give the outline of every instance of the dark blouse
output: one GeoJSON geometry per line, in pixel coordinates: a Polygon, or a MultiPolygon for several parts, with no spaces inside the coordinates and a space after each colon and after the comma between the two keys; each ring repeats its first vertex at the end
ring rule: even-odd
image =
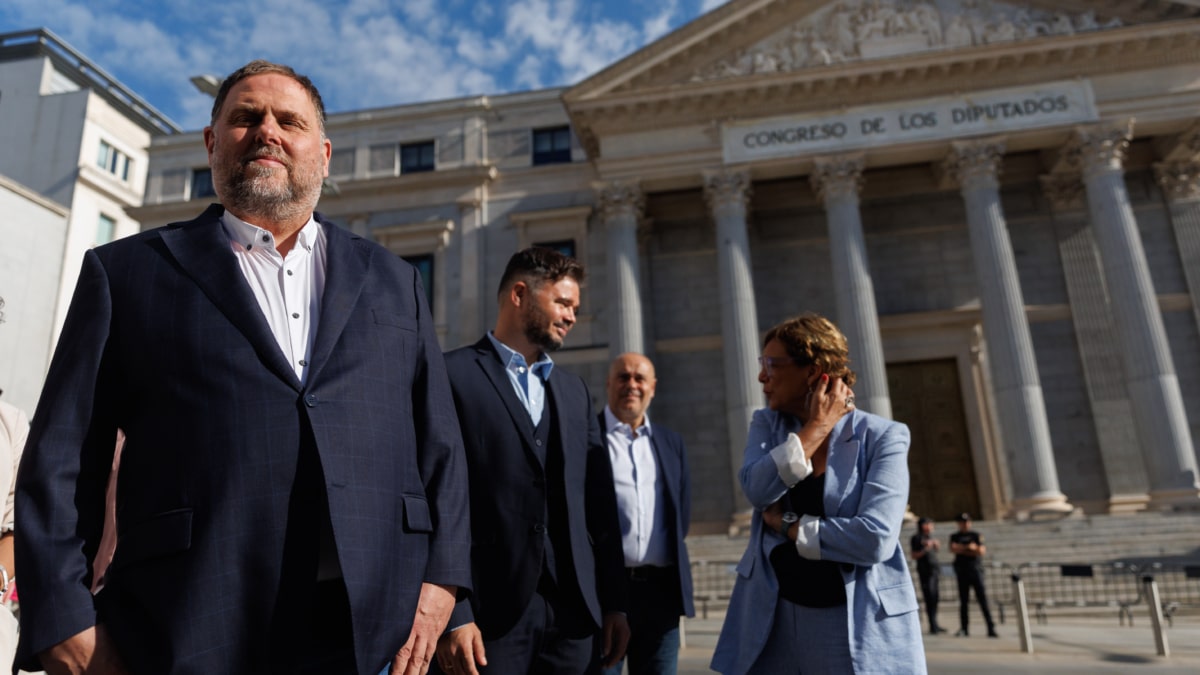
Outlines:
{"type": "MultiPolygon", "coordinates": [[[[844,581],[837,562],[825,560],[811,560],[800,557],[794,541],[789,540],[773,548],[769,557],[777,578],[782,598],[802,606],[816,608],[827,608],[846,604],[844,581]]],[[[791,503],[790,510],[798,514],[825,517],[823,500],[825,477],[824,473],[818,476],[809,476],[788,491],[785,505],[791,503]]]]}

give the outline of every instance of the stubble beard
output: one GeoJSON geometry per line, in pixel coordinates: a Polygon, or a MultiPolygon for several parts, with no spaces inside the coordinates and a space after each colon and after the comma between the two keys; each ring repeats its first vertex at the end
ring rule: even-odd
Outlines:
{"type": "Polygon", "coordinates": [[[270,150],[267,146],[261,146],[254,151],[224,165],[218,188],[220,200],[232,210],[276,222],[287,222],[309,216],[319,200],[323,178],[318,166],[302,162],[299,166],[283,153],[270,150]],[[270,157],[283,163],[283,167],[264,167],[251,163],[257,157],[270,157]],[[285,180],[281,182],[274,179],[282,172],[285,180]]]}
{"type": "Polygon", "coordinates": [[[546,313],[536,306],[531,306],[525,318],[524,334],[527,340],[541,349],[545,352],[552,352],[560,349],[564,342],[553,333],[550,318],[546,313]]]}

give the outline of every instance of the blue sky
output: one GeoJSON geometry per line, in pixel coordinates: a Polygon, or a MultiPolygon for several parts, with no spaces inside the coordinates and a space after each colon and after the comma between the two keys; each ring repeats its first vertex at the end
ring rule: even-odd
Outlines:
{"type": "Polygon", "coordinates": [[[198,2],[194,0],[0,0],[0,32],[46,27],[187,130],[200,128],[207,122],[211,99],[193,89],[188,77],[205,73],[222,76],[255,57],[284,62],[315,79],[331,112],[472,95],[500,93],[571,84],[703,14],[726,0],[357,0],[259,0],[198,2]]]}

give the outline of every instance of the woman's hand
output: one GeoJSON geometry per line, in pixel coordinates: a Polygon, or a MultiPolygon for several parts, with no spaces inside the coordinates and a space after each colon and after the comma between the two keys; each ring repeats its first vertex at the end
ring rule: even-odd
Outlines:
{"type": "Polygon", "coordinates": [[[838,420],[854,408],[854,393],[840,378],[832,379],[826,374],[822,374],[813,389],[812,394],[808,398],[808,418],[799,435],[806,455],[810,458],[824,445],[838,420]]]}

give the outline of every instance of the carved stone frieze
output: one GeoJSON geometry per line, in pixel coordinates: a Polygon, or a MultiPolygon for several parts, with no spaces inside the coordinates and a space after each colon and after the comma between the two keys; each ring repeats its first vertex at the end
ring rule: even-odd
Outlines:
{"type": "Polygon", "coordinates": [[[1172,201],[1186,201],[1200,200],[1200,161],[1172,161],[1155,164],[1154,168],[1156,177],[1165,195],[1172,201]]]}
{"type": "Polygon", "coordinates": [[[1006,145],[1001,140],[989,139],[978,141],[957,141],[952,143],[952,149],[943,162],[943,168],[945,175],[951,178],[964,189],[969,189],[983,184],[998,185],[1006,145]]]}
{"type": "Polygon", "coordinates": [[[614,181],[598,186],[597,193],[598,209],[604,222],[610,222],[621,217],[631,217],[637,220],[641,219],[644,211],[645,197],[637,181],[614,181]]]}
{"type": "Polygon", "coordinates": [[[694,71],[692,82],[756,74],[791,71],[865,59],[881,58],[903,54],[1025,40],[1054,35],[1070,35],[1119,27],[1123,24],[1120,18],[1099,16],[1094,9],[1077,14],[1028,8],[983,0],[841,0],[751,46],[694,71]]]}
{"type": "Polygon", "coordinates": [[[704,172],[704,195],[710,210],[714,211],[732,205],[738,205],[745,209],[748,205],[752,187],[749,172],[742,170],[716,170],[704,172]]]}
{"type": "Polygon", "coordinates": [[[814,162],[814,169],[810,177],[810,184],[820,200],[859,195],[863,185],[862,173],[865,166],[865,160],[862,154],[851,154],[816,158],[814,162]]]}
{"type": "Polygon", "coordinates": [[[1133,134],[1133,119],[1116,123],[1107,123],[1078,127],[1064,149],[1056,170],[1078,171],[1083,174],[1085,182],[1092,174],[1113,171],[1121,171],[1133,134]]]}

